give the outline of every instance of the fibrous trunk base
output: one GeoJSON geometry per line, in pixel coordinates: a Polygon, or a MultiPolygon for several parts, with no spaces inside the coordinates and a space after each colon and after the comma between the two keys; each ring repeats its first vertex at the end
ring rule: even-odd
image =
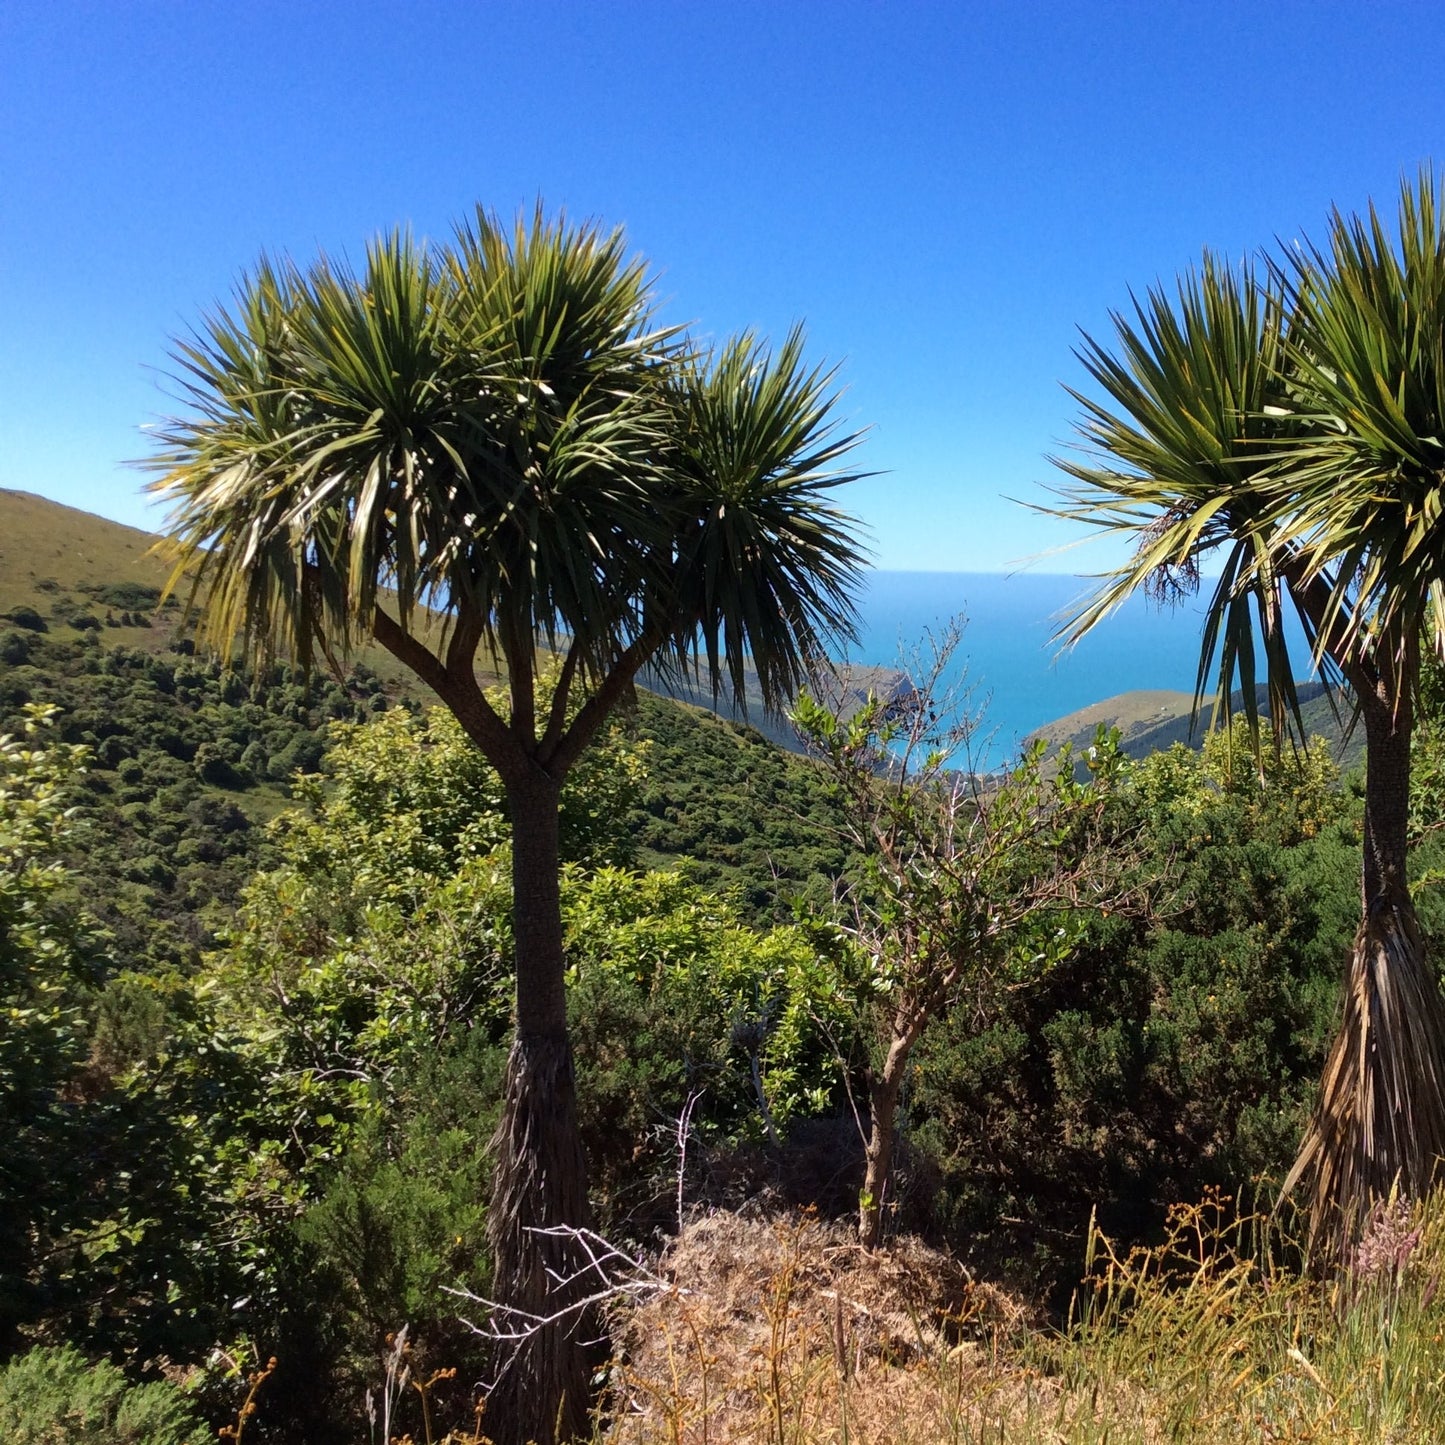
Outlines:
{"type": "Polygon", "coordinates": [[[524,1330],[535,1321],[556,1320],[536,1327],[518,1343],[503,1343],[497,1364],[501,1374],[487,1401],[484,1429],[497,1445],[548,1445],[588,1435],[591,1369],[600,1352],[601,1324],[595,1310],[575,1311],[576,1302],[597,1286],[595,1278],[579,1277],[587,1261],[575,1237],[564,1232],[589,1224],[585,1164],[578,1131],[572,1055],[566,1037],[517,1035],[505,1072],[503,1117],[493,1144],[495,1161],[489,1232],[495,1271],[493,1296],[507,1308],[498,1323],[503,1331],[524,1330]]]}
{"type": "Polygon", "coordinates": [[[1312,1175],[1310,1246],[1313,1259],[1321,1266],[1345,1264],[1373,1204],[1396,1190],[1410,1198],[1428,1191],[1445,1150],[1445,1002],[1428,960],[1412,904],[1402,891],[1372,908],[1357,933],[1347,978],[1343,1022],[1328,1056],[1319,1099],[1284,1192],[1312,1175]]]}

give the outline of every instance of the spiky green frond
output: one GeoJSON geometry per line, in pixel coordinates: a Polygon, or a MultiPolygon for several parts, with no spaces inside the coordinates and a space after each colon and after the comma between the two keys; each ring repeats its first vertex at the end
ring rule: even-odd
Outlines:
{"type": "Polygon", "coordinates": [[[408,628],[418,607],[432,608],[529,674],[534,639],[565,640],[578,675],[595,681],[641,649],[740,683],[749,654],[770,705],[788,697],[833,638],[850,634],[859,562],[850,520],[829,501],[829,491],[854,476],[837,465],[858,438],[835,431],[830,373],[806,367],[797,332],[775,354],[749,336],[701,359],[676,329],[656,324],[652,281],[644,263],[628,258],[622,233],[534,215],[508,226],[481,210],[445,247],[426,247],[399,233],[373,243],[359,272],[323,257],[308,269],[267,263],[242,282],[234,305],[176,348],[190,410],[164,429],[154,488],[173,500],[172,550],[193,576],[210,640],[224,651],[240,635],[255,647],[283,646],[306,658],[315,639],[345,648],[367,633],[382,602],[408,628]]]}
{"type": "Polygon", "coordinates": [[[1202,570],[1222,566],[1205,612],[1195,705],[1214,687],[1220,720],[1227,720],[1231,690],[1239,684],[1251,723],[1257,725],[1256,680],[1262,670],[1276,718],[1299,717],[1285,640],[1276,501],[1268,480],[1296,426],[1283,372],[1288,317],[1281,289],[1264,283],[1249,266],[1234,269],[1206,252],[1201,268],[1182,277],[1174,293],[1155,287],[1135,303],[1132,317],[1115,312],[1113,348],[1086,336],[1079,355],[1099,394],[1072,393],[1083,409],[1081,456],[1055,459],[1074,482],[1058,491],[1061,502],[1042,509],[1129,540],[1135,550],[1129,562],[1102,578],[1100,587],[1061,625],[1060,638],[1073,643],[1137,591],[1167,602],[1198,591],[1202,570]],[[1257,625],[1263,648],[1254,647],[1257,625]]]}
{"type": "Polygon", "coordinates": [[[806,365],[802,331],[795,328],[775,353],[750,332],[734,337],[712,355],[687,358],[672,387],[677,426],[675,467],[683,526],[677,537],[676,597],[665,604],[681,622],[673,631],[672,660],[686,667],[699,649],[715,689],[725,674],[736,698],[744,701],[744,660],[751,657],[766,707],[777,707],[791,698],[828,653],[855,636],[854,600],[861,564],[852,522],[831,500],[832,491],[862,475],[837,465],[860,439],[835,427],[833,373],[806,365]]]}
{"type": "Polygon", "coordinates": [[[308,270],[267,267],[242,283],[236,310],[211,318],[202,337],[178,347],[193,411],[164,431],[157,489],[178,501],[170,526],[178,559],[199,572],[211,637],[224,648],[238,632],[306,652],[314,635],[349,644],[387,589],[406,622],[417,605],[474,608],[487,634],[509,623],[530,639],[534,627],[596,638],[604,662],[629,618],[614,582],[621,558],[660,532],[649,481],[661,464],[669,431],[654,369],[667,352],[667,335],[650,328],[652,298],[645,270],[621,259],[621,237],[542,221],[511,234],[483,214],[441,255],[396,234],[370,246],[362,274],[323,258],[308,270]]]}
{"type": "Polygon", "coordinates": [[[1403,185],[1393,233],[1372,205],[1365,217],[1333,215],[1326,245],[1293,252],[1284,269],[1298,310],[1290,355],[1315,421],[1307,441],[1292,459],[1288,480],[1294,506],[1292,533],[1306,545],[1313,569],[1331,577],[1330,616],[1343,634],[1362,650],[1384,634],[1413,638],[1430,629],[1435,650],[1445,651],[1438,610],[1430,607],[1445,588],[1445,201],[1437,183],[1428,171],[1403,185]]]}

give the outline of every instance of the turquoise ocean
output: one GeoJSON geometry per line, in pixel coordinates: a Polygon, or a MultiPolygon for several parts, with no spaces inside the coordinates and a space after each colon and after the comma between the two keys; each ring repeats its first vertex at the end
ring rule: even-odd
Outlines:
{"type": "Polygon", "coordinates": [[[965,671],[974,707],[983,709],[982,736],[991,739],[980,762],[995,763],[1038,728],[1062,716],[1123,692],[1148,688],[1193,692],[1198,664],[1204,595],[1163,610],[1139,596],[1131,599],[1079,644],[1065,652],[1053,638],[1065,614],[1095,586],[1089,579],[1065,575],[873,571],[860,607],[863,622],[859,642],[848,654],[852,662],[911,668],[909,656],[930,628],[936,631],[953,617],[967,621],[954,662],[953,678],[965,671]]]}

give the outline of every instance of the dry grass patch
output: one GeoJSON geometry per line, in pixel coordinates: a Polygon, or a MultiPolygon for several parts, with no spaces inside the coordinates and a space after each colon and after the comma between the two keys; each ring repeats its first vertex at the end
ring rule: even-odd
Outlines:
{"type": "Polygon", "coordinates": [[[977,1379],[987,1375],[994,1390],[1012,1373],[1002,1364],[1001,1341],[1025,1329],[1026,1308],[992,1286],[978,1282],[951,1256],[908,1236],[871,1255],[859,1246],[851,1229],[804,1215],[769,1221],[718,1212],[692,1222],[665,1254],[661,1267],[674,1288],[639,1308],[629,1319],[610,1439],[619,1442],[685,1441],[718,1442],[915,1438],[924,1421],[941,1422],[952,1416],[977,1379]]]}
{"type": "Polygon", "coordinates": [[[695,1221],[665,1254],[661,1267],[671,1286],[629,1316],[606,1439],[614,1445],[870,1445],[1212,1445],[1221,1440],[1263,1445],[1413,1445],[1445,1440],[1445,1206],[1438,1197],[1422,1207],[1381,1211],[1347,1275],[1324,1286],[1296,1272],[1296,1248],[1268,1218],[1240,1219],[1220,1200],[1175,1211],[1167,1237],[1155,1248],[1121,1252],[1094,1235],[1090,1283],[1068,1330],[1048,1330],[1019,1302],[971,1277],[952,1257],[910,1238],[869,1256],[844,1227],[799,1217],[771,1222],[718,1213],[695,1221]]]}

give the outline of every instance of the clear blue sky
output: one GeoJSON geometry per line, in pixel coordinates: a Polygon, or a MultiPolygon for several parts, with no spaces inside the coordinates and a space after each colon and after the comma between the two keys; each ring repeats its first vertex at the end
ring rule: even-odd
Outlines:
{"type": "MultiPolygon", "coordinates": [[[[167,338],[193,324],[261,251],[357,250],[367,235],[402,222],[435,237],[479,201],[507,214],[534,201],[620,224],[660,271],[670,313],[716,335],[750,324],[776,336],[805,319],[814,355],[840,363],[849,421],[872,428],[863,463],[885,474],[851,491],[881,567],[994,571],[1065,539],[1004,497],[1038,497],[1075,412],[1060,382],[1079,382],[1075,328],[1104,329],[1109,308],[1213,246],[1235,256],[1278,237],[1321,232],[1328,208],[1392,199],[1401,173],[1445,158],[1444,8],[1421,4],[1244,3],[936,4],[698,0],[663,3],[369,3],[5,0],[0,5],[0,482],[144,526],[161,523],[124,460],[145,454],[142,425],[164,413],[167,338]]],[[[1108,560],[1093,549],[1043,564],[1066,571],[1108,560]]]]}

